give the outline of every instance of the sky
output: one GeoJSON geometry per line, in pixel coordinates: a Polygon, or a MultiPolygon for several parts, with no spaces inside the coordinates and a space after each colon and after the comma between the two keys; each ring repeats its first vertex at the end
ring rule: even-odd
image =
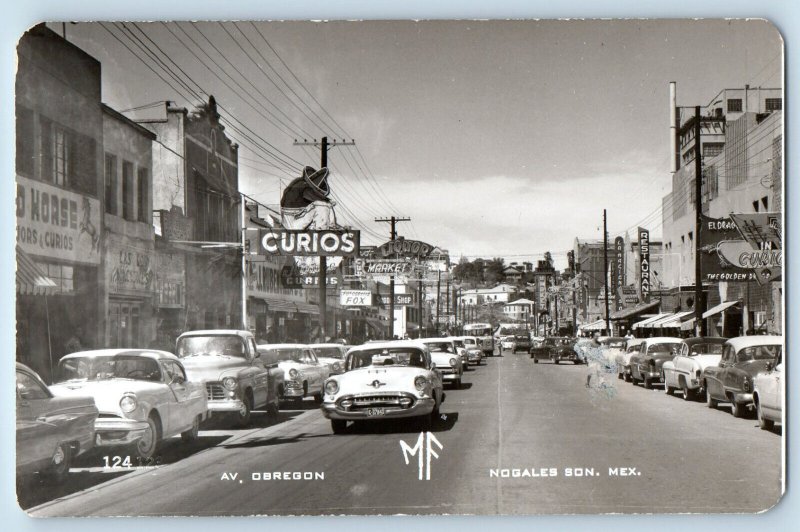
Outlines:
{"type": "MultiPolygon", "coordinates": [[[[362,243],[377,244],[389,239],[388,226],[373,219],[397,214],[412,219],[397,226],[399,234],[449,249],[452,258],[505,257],[507,262],[540,259],[548,249],[562,268],[575,238],[602,238],[602,211],[607,208],[611,236],[642,225],[660,235],[662,197],[670,191],[668,82],[677,81],[678,105],[706,105],[721,89],[745,86],[779,87],[782,83],[782,40],[776,29],[766,21],[682,20],[572,21],[471,21],[203,23],[67,24],[67,38],[103,63],[103,100],[118,111],[169,99],[192,109],[200,100],[170,78],[171,86],[156,76],[137,56],[158,70],[157,63],[135,44],[145,44],[167,63],[178,78],[195,81],[201,95],[213,94],[239,131],[227,130],[240,147],[240,189],[268,206],[278,204],[281,188],[306,165],[319,166],[319,149],[293,145],[295,139],[330,137],[354,139],[357,147],[339,146],[329,150],[330,185],[339,203],[339,219],[362,228],[362,243]]],[[[126,114],[153,112],[154,107],[126,114]]]]}

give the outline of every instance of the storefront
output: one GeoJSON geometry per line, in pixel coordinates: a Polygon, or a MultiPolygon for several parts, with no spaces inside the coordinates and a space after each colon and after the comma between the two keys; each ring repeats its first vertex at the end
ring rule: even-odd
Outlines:
{"type": "Polygon", "coordinates": [[[105,346],[110,348],[127,347],[146,347],[152,344],[156,337],[155,315],[153,302],[156,294],[155,261],[154,241],[130,237],[108,231],[105,266],[108,305],[106,325],[107,331],[105,346]]]}
{"type": "Polygon", "coordinates": [[[155,304],[156,308],[155,331],[155,339],[154,346],[171,352],[174,348],[176,339],[185,329],[186,314],[185,309],[185,257],[182,251],[172,246],[157,242],[155,255],[156,291],[155,304]]]}

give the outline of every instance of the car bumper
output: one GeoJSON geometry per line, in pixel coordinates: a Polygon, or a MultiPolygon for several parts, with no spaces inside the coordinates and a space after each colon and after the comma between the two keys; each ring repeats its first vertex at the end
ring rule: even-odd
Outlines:
{"type": "Polygon", "coordinates": [[[329,419],[354,421],[359,420],[375,420],[404,418],[428,415],[433,411],[435,404],[434,398],[418,398],[411,407],[405,408],[397,408],[385,407],[385,413],[380,416],[369,416],[366,407],[358,410],[345,410],[336,406],[335,403],[323,403],[322,408],[322,412],[325,417],[329,419]]]}
{"type": "Polygon", "coordinates": [[[446,373],[442,372],[441,377],[443,381],[453,381],[457,380],[461,378],[461,373],[451,372],[446,373]]]}
{"type": "Polygon", "coordinates": [[[294,381],[285,381],[282,399],[288,399],[303,398],[305,394],[301,384],[294,381]]]}
{"type": "Polygon", "coordinates": [[[149,427],[147,422],[123,418],[98,418],[95,422],[95,439],[94,443],[96,447],[107,447],[131,444],[142,438],[149,427]]]}
{"type": "Polygon", "coordinates": [[[243,401],[239,399],[226,399],[222,400],[208,400],[208,409],[209,413],[221,413],[240,412],[244,410],[245,406],[243,401]]]}
{"type": "Polygon", "coordinates": [[[480,362],[482,359],[482,354],[480,353],[476,353],[468,356],[468,361],[471,363],[476,362],[480,362]]]}
{"type": "Polygon", "coordinates": [[[745,404],[753,403],[754,401],[752,392],[748,393],[734,393],[733,396],[736,403],[745,404]]]}
{"type": "Polygon", "coordinates": [[[581,360],[579,356],[578,355],[574,353],[570,354],[563,353],[555,356],[555,360],[556,359],[560,361],[579,361],[581,360]]]}

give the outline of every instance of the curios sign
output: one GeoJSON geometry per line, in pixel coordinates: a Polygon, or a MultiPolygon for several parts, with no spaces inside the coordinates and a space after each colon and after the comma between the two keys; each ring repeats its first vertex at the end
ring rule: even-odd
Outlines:
{"type": "Polygon", "coordinates": [[[300,230],[278,229],[264,229],[259,232],[258,253],[264,255],[319,256],[355,256],[359,255],[360,231],[356,230],[300,230]]]}

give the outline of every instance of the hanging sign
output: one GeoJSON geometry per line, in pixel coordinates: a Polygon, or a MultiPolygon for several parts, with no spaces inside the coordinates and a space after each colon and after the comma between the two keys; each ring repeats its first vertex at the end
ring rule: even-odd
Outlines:
{"type": "Polygon", "coordinates": [[[299,230],[277,229],[261,229],[259,233],[259,245],[257,249],[258,254],[267,255],[317,256],[355,256],[359,255],[360,231],[356,230],[299,230]]]}
{"type": "Polygon", "coordinates": [[[650,276],[650,260],[649,262],[650,249],[649,230],[640,227],[637,229],[640,260],[640,283],[639,287],[640,295],[640,300],[645,303],[650,302],[650,291],[651,287],[650,276]]]}
{"type": "Polygon", "coordinates": [[[408,240],[401,237],[395,240],[389,241],[377,247],[375,251],[375,256],[379,258],[407,257],[416,258],[424,258],[429,256],[434,247],[429,244],[415,240],[408,240]]]}
{"type": "Polygon", "coordinates": [[[372,294],[370,290],[354,290],[344,289],[340,291],[340,304],[344,306],[372,306],[372,294]]]}

